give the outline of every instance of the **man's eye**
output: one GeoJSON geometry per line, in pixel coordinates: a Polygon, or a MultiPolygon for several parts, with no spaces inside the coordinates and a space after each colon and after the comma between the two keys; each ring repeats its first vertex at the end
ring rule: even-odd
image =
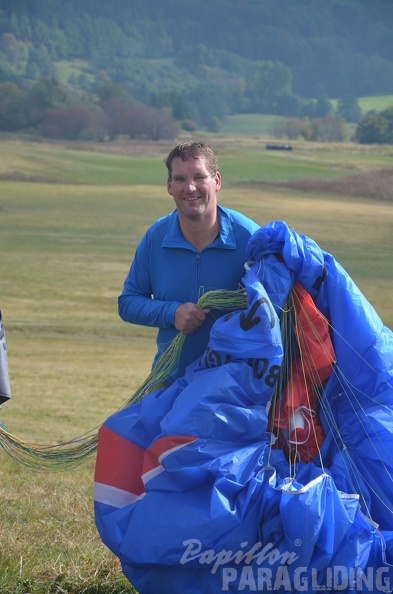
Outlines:
{"type": "Polygon", "coordinates": [[[187,178],[183,176],[173,176],[173,182],[180,185],[185,183],[187,179],[191,179],[193,183],[197,184],[201,184],[207,180],[209,176],[209,175],[200,174],[196,174],[190,178],[187,178]]]}

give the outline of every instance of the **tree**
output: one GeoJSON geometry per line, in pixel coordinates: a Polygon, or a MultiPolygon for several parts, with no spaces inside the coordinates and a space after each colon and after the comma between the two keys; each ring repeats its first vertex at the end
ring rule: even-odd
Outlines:
{"type": "Polygon", "coordinates": [[[277,113],[277,102],[281,96],[290,96],[292,92],[292,74],[290,68],[280,62],[266,61],[257,61],[253,71],[247,82],[247,86],[246,93],[250,101],[249,111],[254,111],[258,113],[277,113]]]}
{"type": "Polygon", "coordinates": [[[131,114],[130,108],[121,103],[117,99],[111,98],[103,102],[102,107],[107,117],[108,128],[107,132],[110,140],[113,140],[120,135],[128,135],[129,131],[131,114]]]}
{"type": "Polygon", "coordinates": [[[145,137],[153,140],[168,139],[174,139],[179,130],[179,126],[173,118],[169,109],[160,109],[152,107],[148,107],[141,104],[136,104],[128,106],[120,104],[114,99],[110,99],[105,102],[103,106],[105,118],[101,120],[101,136],[103,133],[102,126],[106,125],[106,134],[111,141],[121,135],[133,138],[145,137]]]}
{"type": "Polygon", "coordinates": [[[196,123],[192,120],[188,119],[181,121],[181,129],[182,129],[188,132],[195,132],[197,128],[197,127],[196,123]]]}
{"type": "Polygon", "coordinates": [[[304,138],[308,140],[325,142],[342,141],[346,139],[346,129],[343,121],[330,116],[322,118],[317,118],[306,122],[306,123],[302,132],[304,138]]]}
{"type": "Polygon", "coordinates": [[[387,139],[388,143],[393,144],[393,106],[390,106],[382,111],[380,115],[388,122],[388,137],[387,139]]]}
{"type": "Polygon", "coordinates": [[[201,83],[197,85],[194,89],[187,94],[185,99],[189,107],[191,118],[196,122],[201,125],[207,126],[212,117],[216,117],[223,121],[229,113],[229,106],[228,106],[224,90],[220,85],[209,81],[209,84],[201,83]]]}
{"type": "Polygon", "coordinates": [[[26,115],[27,109],[25,93],[15,84],[10,82],[5,82],[0,84],[0,130],[9,131],[15,131],[27,126],[27,119],[26,115]]]}
{"type": "Polygon", "coordinates": [[[109,81],[104,81],[98,83],[96,87],[95,92],[99,100],[100,105],[103,106],[109,101],[115,101],[119,104],[126,106],[135,103],[133,96],[129,93],[123,85],[118,83],[112,83],[109,81]]]}
{"type": "Polygon", "coordinates": [[[12,66],[16,64],[18,60],[19,54],[19,45],[18,41],[13,33],[4,32],[0,38],[0,50],[5,54],[10,65],[12,66]]]}
{"type": "Polygon", "coordinates": [[[30,48],[28,59],[28,64],[32,65],[33,63],[38,69],[41,77],[55,77],[55,69],[53,63],[45,46],[39,46],[30,48]]]}
{"type": "Polygon", "coordinates": [[[40,126],[40,130],[43,135],[53,138],[60,138],[70,140],[75,140],[79,138],[84,131],[91,129],[93,121],[91,112],[85,108],[73,106],[62,110],[55,110],[47,113],[44,118],[40,126]]]}
{"type": "Polygon", "coordinates": [[[38,81],[41,77],[41,73],[39,68],[37,64],[33,62],[29,61],[27,64],[25,73],[26,77],[27,78],[33,81],[38,81]]]}
{"type": "Polygon", "coordinates": [[[209,132],[217,133],[221,131],[222,127],[222,123],[220,119],[215,116],[213,116],[209,121],[207,125],[207,128],[209,132]]]}
{"type": "Polygon", "coordinates": [[[286,138],[293,140],[298,138],[301,136],[303,125],[303,121],[299,118],[289,118],[284,121],[283,126],[283,132],[286,138]]]}
{"type": "Polygon", "coordinates": [[[9,63],[5,54],[1,51],[0,52],[0,82],[8,82],[15,81],[16,78],[9,63]]]}
{"type": "Polygon", "coordinates": [[[36,125],[40,123],[48,111],[65,108],[68,101],[68,97],[64,87],[58,81],[51,77],[47,77],[34,84],[30,92],[29,100],[30,104],[30,118],[33,125],[36,125]]]}
{"type": "Polygon", "coordinates": [[[162,140],[160,139],[170,140],[174,139],[177,135],[179,131],[179,126],[168,110],[161,109],[161,110],[151,107],[142,108],[141,115],[141,121],[143,125],[143,135],[152,140],[162,140]]]}
{"type": "Polygon", "coordinates": [[[364,144],[383,144],[388,143],[389,135],[389,125],[388,120],[384,118],[381,114],[368,114],[362,121],[358,123],[356,131],[356,137],[359,143],[364,144]]]}
{"type": "Polygon", "coordinates": [[[349,95],[347,95],[338,100],[336,112],[335,114],[338,119],[342,119],[348,122],[356,123],[360,121],[362,114],[358,101],[356,97],[349,95]]]}
{"type": "Polygon", "coordinates": [[[328,116],[318,119],[319,124],[319,136],[322,141],[335,142],[340,142],[346,140],[347,134],[345,125],[342,119],[335,118],[331,116],[328,116]]]}
{"type": "Polygon", "coordinates": [[[275,102],[276,107],[274,112],[278,115],[293,116],[297,116],[300,114],[302,106],[302,100],[296,94],[290,93],[292,94],[285,94],[278,96],[275,102]]]}
{"type": "Polygon", "coordinates": [[[186,120],[190,118],[190,114],[188,106],[182,95],[173,90],[171,91],[163,91],[159,93],[155,93],[152,95],[151,104],[154,107],[158,108],[162,108],[166,107],[171,109],[173,117],[177,120],[186,120]]]}
{"type": "Polygon", "coordinates": [[[332,103],[326,94],[323,95],[317,99],[315,106],[315,111],[314,113],[315,117],[324,117],[333,115],[333,111],[334,111],[332,103]]]}

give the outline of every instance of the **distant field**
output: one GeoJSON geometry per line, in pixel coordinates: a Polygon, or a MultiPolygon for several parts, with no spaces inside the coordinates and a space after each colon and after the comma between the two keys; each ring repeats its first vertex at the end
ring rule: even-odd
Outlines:
{"type": "Polygon", "coordinates": [[[88,62],[81,60],[75,60],[73,61],[60,61],[56,63],[56,71],[58,80],[63,84],[67,84],[69,79],[72,75],[77,78],[82,75],[93,81],[94,76],[89,73],[89,67],[88,62]]]}
{"type": "MultiPolygon", "coordinates": [[[[362,97],[358,98],[358,102],[364,116],[369,111],[373,110],[380,111],[388,107],[393,106],[393,95],[387,95],[385,96],[376,96],[362,97]]],[[[337,99],[333,99],[332,102],[334,107],[338,106],[337,105],[337,99]]]]}
{"type": "MultiPolygon", "coordinates": [[[[12,181],[54,183],[63,185],[74,184],[109,186],[130,185],[158,185],[162,188],[166,183],[166,171],[163,160],[171,146],[170,142],[150,142],[142,143],[133,141],[118,143],[59,143],[49,144],[44,142],[32,143],[17,141],[0,142],[0,181],[12,181]]],[[[363,170],[368,171],[391,167],[393,148],[385,145],[370,147],[349,143],[345,144],[293,142],[294,151],[267,151],[264,143],[260,138],[202,134],[212,145],[219,156],[219,162],[224,184],[254,181],[269,181],[273,182],[315,178],[341,178],[363,170]]]]}
{"type": "Polygon", "coordinates": [[[222,132],[226,134],[235,135],[258,136],[267,137],[271,136],[275,120],[282,119],[278,116],[259,114],[239,114],[228,116],[228,117],[223,124],[222,128],[222,132]]]}
{"type": "Polygon", "coordinates": [[[365,97],[359,98],[359,104],[364,114],[371,110],[381,111],[387,108],[393,106],[393,94],[388,96],[365,97]]]}
{"type": "MultiPolygon", "coordinates": [[[[2,408],[0,419],[12,434],[33,443],[60,443],[98,426],[110,414],[119,408],[146,378],[154,351],[154,330],[122,323],[117,314],[117,299],[137,244],[148,224],[173,209],[173,201],[166,193],[163,159],[170,147],[167,143],[133,143],[97,145],[29,143],[0,141],[0,248],[1,308],[5,324],[13,399],[2,408]]],[[[363,147],[351,144],[338,145],[297,143],[292,153],[270,154],[258,138],[217,135],[208,137],[218,154],[224,184],[219,196],[222,204],[240,210],[261,224],[281,218],[297,231],[310,236],[346,268],[388,326],[393,327],[393,198],[390,192],[382,195],[378,180],[390,181],[393,147],[363,147]],[[360,174],[375,184],[356,189],[353,178],[360,174]],[[301,184],[297,189],[279,184],[301,184]]],[[[94,525],[92,491],[94,460],[77,471],[50,474],[22,469],[1,450],[0,455],[0,594],[38,594],[59,593],[129,594],[135,591],[121,578],[118,561],[103,547],[94,525]]]]}
{"type": "MultiPolygon", "coordinates": [[[[264,138],[274,137],[274,124],[276,120],[287,119],[285,116],[279,116],[259,114],[236,114],[228,117],[224,123],[221,131],[226,134],[253,136],[259,136],[264,138]]],[[[359,105],[364,115],[371,110],[381,111],[387,107],[393,106],[393,95],[385,96],[367,97],[359,98],[359,105]]],[[[335,107],[337,104],[337,99],[331,101],[335,107]]]]}

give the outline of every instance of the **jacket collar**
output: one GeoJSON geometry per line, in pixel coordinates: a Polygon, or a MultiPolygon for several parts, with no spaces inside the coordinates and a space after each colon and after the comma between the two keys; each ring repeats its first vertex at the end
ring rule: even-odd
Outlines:
{"type": "MultiPolygon", "coordinates": [[[[218,247],[228,249],[236,249],[236,242],[231,222],[227,212],[224,208],[218,205],[217,210],[220,223],[220,229],[219,234],[213,242],[208,247],[218,247]]],[[[169,222],[166,233],[163,239],[162,247],[181,247],[195,250],[195,248],[185,240],[180,228],[179,220],[177,211],[174,211],[169,217],[169,222]]]]}

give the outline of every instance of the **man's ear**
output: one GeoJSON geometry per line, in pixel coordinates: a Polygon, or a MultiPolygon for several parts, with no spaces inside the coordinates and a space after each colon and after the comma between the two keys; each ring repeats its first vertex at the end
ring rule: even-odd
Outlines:
{"type": "Polygon", "coordinates": [[[214,178],[216,182],[216,191],[219,191],[221,187],[221,176],[219,172],[216,172],[214,178]]]}
{"type": "Polygon", "coordinates": [[[167,183],[167,191],[169,195],[173,196],[171,188],[171,181],[169,177],[168,176],[167,183]]]}

